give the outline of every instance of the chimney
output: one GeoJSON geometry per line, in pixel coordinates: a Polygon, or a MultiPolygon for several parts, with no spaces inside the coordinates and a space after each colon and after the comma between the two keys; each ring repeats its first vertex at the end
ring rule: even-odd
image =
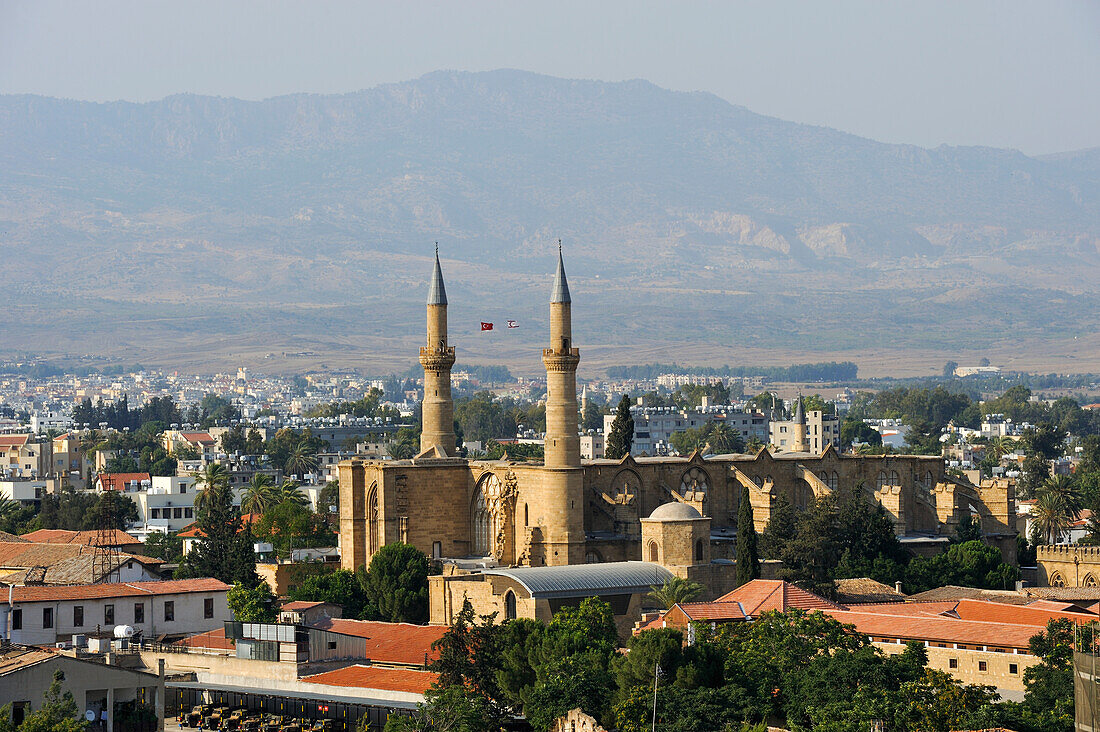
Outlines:
{"type": "Polygon", "coordinates": [[[903,594],[902,591],[902,582],[899,580],[895,582],[895,591],[899,594],[903,594]]]}

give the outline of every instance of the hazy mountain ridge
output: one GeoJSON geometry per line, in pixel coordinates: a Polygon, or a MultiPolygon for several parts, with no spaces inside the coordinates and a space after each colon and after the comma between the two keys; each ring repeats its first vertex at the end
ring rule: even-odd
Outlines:
{"type": "MultiPolygon", "coordinates": [[[[1031,158],[1009,149],[891,146],[833,130],[767,118],[703,93],[670,92],[641,81],[614,83],[562,80],[512,70],[476,74],[437,72],[413,81],[342,95],[292,95],[257,102],[185,95],[143,104],[78,102],[29,96],[0,96],[0,251],[7,253],[0,283],[24,302],[46,294],[78,301],[110,279],[110,302],[204,303],[207,308],[277,308],[298,328],[312,322],[307,307],[385,306],[391,323],[366,330],[346,314],[324,325],[371,339],[398,335],[416,320],[429,242],[442,239],[446,258],[468,262],[448,266],[448,285],[474,296],[490,288],[495,305],[533,316],[555,237],[568,240],[570,265],[601,318],[592,318],[593,335],[617,343],[627,334],[601,316],[628,311],[639,320],[631,338],[683,337],[674,314],[688,307],[723,319],[706,337],[726,343],[743,338],[766,345],[767,335],[741,320],[758,312],[811,332],[820,297],[842,298],[840,324],[857,301],[880,303],[884,329],[899,323],[899,302],[918,310],[913,327],[934,331],[945,323],[932,299],[965,288],[978,308],[1023,287],[1025,299],[1053,300],[1064,290],[1086,312],[1095,306],[1100,255],[1100,150],[1031,158]],[[637,310],[644,288],[666,288],[682,301],[637,310]],[[813,304],[775,296],[794,282],[813,304]]],[[[1011,319],[1023,334],[1042,335],[1050,323],[1035,320],[1041,307],[1011,319]]],[[[822,333],[822,347],[851,347],[850,338],[822,333]]],[[[1088,321],[1079,310],[1060,325],[1073,329],[1088,321]]],[[[185,313],[171,327],[186,332],[185,313]]],[[[0,348],[19,345],[0,335],[0,348]]]]}

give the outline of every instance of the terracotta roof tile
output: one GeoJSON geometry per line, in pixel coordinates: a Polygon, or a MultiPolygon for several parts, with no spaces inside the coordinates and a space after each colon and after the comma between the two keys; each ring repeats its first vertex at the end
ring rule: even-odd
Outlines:
{"type": "Polygon", "coordinates": [[[136,482],[140,485],[143,482],[151,482],[151,477],[149,473],[102,473],[97,476],[97,486],[99,490],[108,490],[125,491],[132,483],[136,482]]]}
{"type": "Polygon", "coordinates": [[[283,604],[280,608],[282,611],[294,611],[305,610],[327,604],[319,601],[315,602],[305,601],[293,601],[283,604]]]}
{"type": "Polygon", "coordinates": [[[195,579],[143,582],[98,584],[63,586],[19,586],[14,588],[14,601],[19,602],[43,602],[114,597],[163,595],[196,592],[209,592],[228,591],[231,586],[213,578],[199,578],[195,579]]]}
{"type": "Polygon", "coordinates": [[[680,614],[688,621],[711,620],[717,621],[750,620],[749,616],[740,602],[720,601],[704,602],[681,603],[676,605],[666,613],[667,619],[675,623],[681,618],[675,617],[680,614]]]}
{"type": "Polygon", "coordinates": [[[354,665],[340,669],[302,678],[302,682],[322,685],[393,691],[422,694],[438,679],[438,674],[432,672],[359,665],[354,665]]]}
{"type": "MultiPolygon", "coordinates": [[[[206,536],[198,526],[197,522],[189,525],[176,534],[182,538],[201,538],[206,536]]],[[[263,519],[261,514],[250,513],[242,515],[242,530],[245,523],[255,526],[263,519]]]]}
{"type": "MultiPolygon", "coordinates": [[[[52,544],[76,544],[89,546],[100,545],[99,532],[94,530],[84,531],[79,531],[55,529],[42,529],[21,535],[23,539],[33,542],[52,544]]],[[[118,529],[114,529],[105,546],[120,546],[141,543],[136,537],[118,529]]]]}
{"type": "Polygon", "coordinates": [[[224,628],[221,628],[188,636],[176,642],[174,645],[182,646],[192,648],[201,648],[215,650],[230,650],[234,648],[232,641],[226,638],[224,632],[224,628]]]}
{"type": "Polygon", "coordinates": [[[1038,632],[1034,626],[1016,625],[958,619],[947,617],[890,615],[883,613],[874,613],[830,610],[825,613],[844,623],[854,625],[857,631],[875,638],[914,640],[1022,649],[1027,650],[1030,638],[1038,632]]]}
{"type": "Polygon", "coordinates": [[[840,604],[861,603],[878,603],[903,602],[906,596],[892,587],[869,578],[854,578],[850,579],[841,579],[834,582],[840,604]]]}
{"type": "Polygon", "coordinates": [[[421,626],[409,624],[327,618],[323,618],[310,627],[358,637],[366,639],[366,656],[374,662],[423,665],[426,656],[429,661],[437,659],[439,653],[431,648],[432,644],[444,635],[449,629],[445,626],[421,626]]]}
{"type": "Polygon", "coordinates": [[[840,606],[821,597],[785,581],[757,579],[753,580],[718,598],[716,602],[739,602],[747,614],[753,617],[770,610],[786,611],[792,608],[809,609],[840,609],[840,606]]]}
{"type": "Polygon", "coordinates": [[[851,611],[910,616],[918,615],[933,616],[940,616],[954,612],[959,601],[952,600],[940,601],[909,602],[899,603],[855,603],[847,604],[846,608],[851,611]]]}
{"type": "Polygon", "coordinates": [[[1040,627],[1045,627],[1050,619],[1062,618],[1077,622],[1085,622],[1096,619],[1095,616],[1082,612],[1069,612],[1036,607],[1032,604],[1021,606],[979,600],[963,599],[957,603],[956,612],[961,619],[1040,627]]]}
{"type": "Polygon", "coordinates": [[[0,434],[0,448],[14,448],[24,446],[30,438],[29,434],[16,435],[10,434],[0,434]]]}

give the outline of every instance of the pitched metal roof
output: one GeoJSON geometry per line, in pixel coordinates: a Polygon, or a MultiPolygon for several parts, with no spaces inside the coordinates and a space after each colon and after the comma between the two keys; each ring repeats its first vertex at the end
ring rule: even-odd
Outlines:
{"type": "Polygon", "coordinates": [[[555,276],[551,298],[551,303],[571,303],[571,299],[565,272],[562,255],[559,242],[559,258],[557,270],[555,276]]]}
{"type": "Polygon", "coordinates": [[[446,305],[448,304],[438,253],[438,246],[436,251],[434,267],[427,300],[427,305],[446,305]]]}
{"type": "Polygon", "coordinates": [[[483,574],[505,576],[521,584],[533,597],[552,598],[586,597],[604,594],[624,594],[642,591],[648,591],[650,587],[662,585],[673,576],[668,570],[657,564],[639,561],[630,561],[550,567],[533,567],[499,568],[483,570],[483,574]]]}

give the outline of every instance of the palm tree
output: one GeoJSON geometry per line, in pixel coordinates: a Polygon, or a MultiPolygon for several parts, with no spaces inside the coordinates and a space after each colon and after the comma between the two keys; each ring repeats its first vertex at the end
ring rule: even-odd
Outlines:
{"type": "Polygon", "coordinates": [[[698,597],[704,590],[702,585],[680,577],[673,576],[661,587],[653,586],[647,598],[655,601],[662,605],[666,610],[671,608],[674,604],[689,602],[698,597]]]}
{"type": "Polygon", "coordinates": [[[308,448],[303,441],[294,450],[288,458],[286,464],[286,469],[288,473],[303,476],[316,468],[318,464],[317,458],[308,448]]]}
{"type": "Polygon", "coordinates": [[[724,423],[718,423],[713,427],[707,440],[713,452],[720,454],[725,454],[737,452],[743,448],[744,444],[740,433],[724,423]]]}
{"type": "Polygon", "coordinates": [[[15,500],[0,496],[0,519],[5,519],[15,513],[21,508],[21,504],[15,500]]]}
{"type": "Polygon", "coordinates": [[[1068,515],[1075,519],[1080,513],[1082,509],[1081,496],[1074,477],[1070,475],[1057,475],[1048,478],[1040,489],[1039,494],[1050,494],[1058,496],[1062,502],[1068,515]]]}
{"type": "Polygon", "coordinates": [[[1034,532],[1049,544],[1058,543],[1068,528],[1070,521],[1069,514],[1064,498],[1056,492],[1042,492],[1031,509],[1031,514],[1034,532]]]}
{"type": "Polygon", "coordinates": [[[1000,462],[1003,457],[1015,448],[1015,441],[1006,436],[1001,436],[992,439],[989,444],[998,463],[1000,462]]]}
{"type": "Polygon", "coordinates": [[[390,442],[387,446],[387,452],[391,458],[396,460],[411,459],[415,454],[413,445],[409,442],[404,440],[390,442]]]}
{"type": "Polygon", "coordinates": [[[295,481],[291,480],[284,480],[276,490],[275,496],[275,503],[291,502],[300,506],[305,506],[309,504],[308,498],[295,481]]]}
{"type": "Polygon", "coordinates": [[[229,478],[226,468],[221,463],[210,463],[201,471],[195,474],[195,487],[197,491],[194,500],[195,512],[201,511],[205,505],[209,494],[214,490],[228,486],[229,478]]]}
{"type": "Polygon", "coordinates": [[[276,503],[277,491],[270,477],[266,474],[259,473],[253,475],[245,489],[241,505],[242,514],[262,514],[270,507],[276,503]]]}

